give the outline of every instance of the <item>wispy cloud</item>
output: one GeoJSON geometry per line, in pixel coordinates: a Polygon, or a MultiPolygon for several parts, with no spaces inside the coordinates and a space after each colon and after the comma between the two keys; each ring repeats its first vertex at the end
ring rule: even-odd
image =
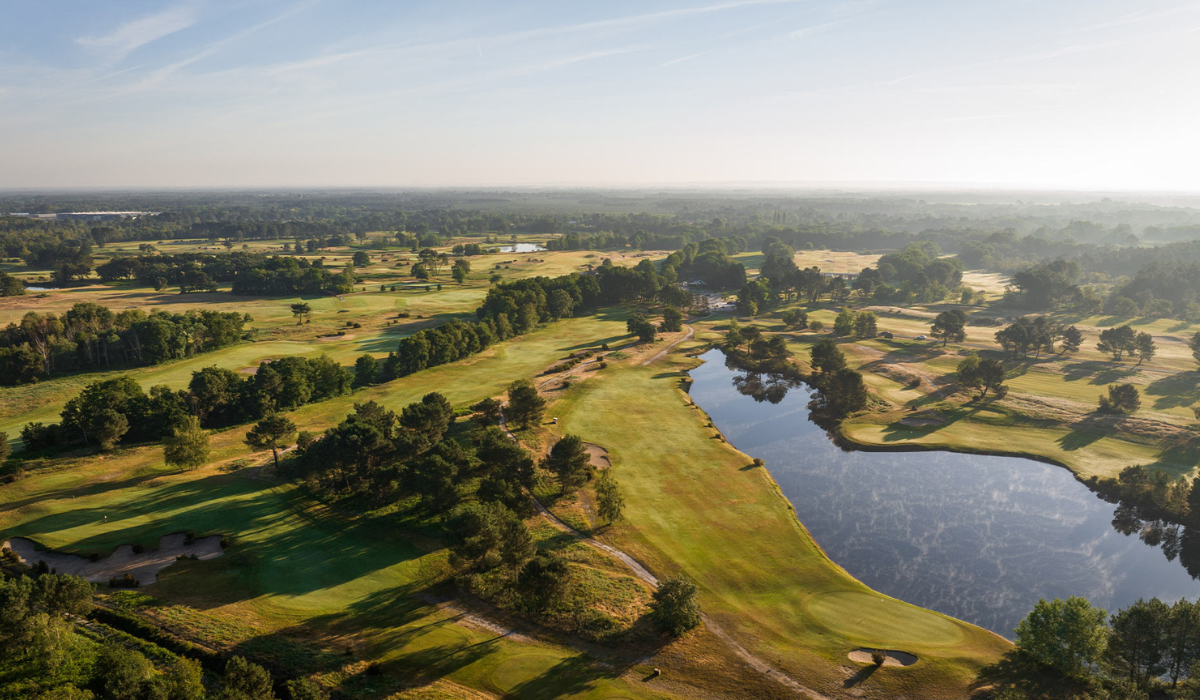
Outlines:
{"type": "Polygon", "coordinates": [[[107,35],[81,37],[76,40],[81,46],[113,52],[112,60],[117,60],[140,47],[164,37],[192,26],[196,21],[194,9],[188,6],[179,6],[124,23],[107,35]]]}
{"type": "Polygon", "coordinates": [[[708,51],[702,51],[683,56],[661,63],[658,67],[662,68],[684,62],[689,60],[706,54],[708,51]]]}
{"type": "Polygon", "coordinates": [[[847,20],[838,20],[801,28],[789,32],[788,36],[794,39],[801,38],[822,32],[837,26],[844,24],[847,20]]]}

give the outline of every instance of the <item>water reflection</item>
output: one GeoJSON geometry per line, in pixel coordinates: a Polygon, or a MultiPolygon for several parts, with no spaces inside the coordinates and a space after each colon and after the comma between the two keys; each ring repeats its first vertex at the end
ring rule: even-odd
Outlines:
{"type": "MultiPolygon", "coordinates": [[[[773,374],[754,372],[743,372],[733,376],[732,380],[735,387],[740,394],[750,397],[760,403],[766,401],[772,404],[778,404],[785,398],[789,390],[800,386],[803,382],[773,374]]],[[[738,367],[728,357],[725,364],[730,370],[739,371],[738,367]]]]}
{"type": "Polygon", "coordinates": [[[1011,638],[1012,630],[1038,599],[1082,595],[1112,611],[1153,595],[1167,602],[1200,595],[1200,533],[1139,516],[1137,509],[1106,503],[1062,468],[1022,459],[933,452],[844,452],[809,419],[810,390],[806,385],[728,368],[719,351],[711,351],[692,375],[691,395],[735,446],[752,456],[761,457],[802,521],[832,559],[878,591],[967,620],[1011,638]]]}

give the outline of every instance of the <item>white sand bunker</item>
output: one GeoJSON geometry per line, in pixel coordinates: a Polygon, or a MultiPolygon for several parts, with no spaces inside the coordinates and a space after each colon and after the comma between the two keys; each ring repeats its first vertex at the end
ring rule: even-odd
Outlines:
{"type": "Polygon", "coordinates": [[[882,652],[885,656],[884,666],[910,666],[914,664],[918,661],[918,657],[912,654],[906,652],[893,650],[881,650],[864,648],[860,648],[849,652],[848,657],[853,661],[865,664],[874,664],[873,654],[877,652],[882,652]]]}
{"type": "Polygon", "coordinates": [[[610,467],[611,463],[609,459],[607,450],[601,446],[590,443],[584,443],[585,450],[587,451],[591,465],[597,469],[606,469],[610,467]]]}
{"type": "Polygon", "coordinates": [[[121,545],[108,557],[93,562],[84,557],[47,550],[38,551],[33,540],[17,537],[4,542],[3,546],[12,550],[24,564],[32,566],[42,561],[51,569],[60,574],[68,574],[82,577],[92,582],[107,582],[113,578],[121,578],[127,573],[143,585],[155,584],[158,572],[173,564],[178,558],[195,556],[199,560],[211,559],[222,555],[221,536],[216,535],[194,539],[189,545],[183,532],[160,537],[159,548],[135,554],[132,545],[121,545]]]}

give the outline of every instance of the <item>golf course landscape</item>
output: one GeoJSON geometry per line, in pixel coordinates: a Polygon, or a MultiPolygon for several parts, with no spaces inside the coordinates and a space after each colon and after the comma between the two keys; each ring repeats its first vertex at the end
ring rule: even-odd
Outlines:
{"type": "MultiPolygon", "coordinates": [[[[1168,584],[1127,572],[1110,607],[1196,594],[1191,487],[1200,455],[1196,432],[1200,320],[1116,303],[1127,277],[1082,288],[1069,273],[1045,272],[1063,290],[1039,308],[1026,272],[966,266],[952,239],[826,245],[819,234],[747,218],[740,229],[685,227],[664,216],[657,231],[629,228],[623,215],[475,217],[470,232],[439,207],[393,216],[391,229],[341,219],[319,233],[188,235],[201,229],[136,217],[100,228],[9,220],[0,359],[14,370],[0,390],[0,427],[7,445],[0,489],[0,542],[6,543],[0,605],[17,606],[0,642],[25,649],[0,666],[0,697],[124,697],[107,678],[124,678],[132,693],[175,692],[168,697],[393,698],[870,698],[1067,697],[1105,686],[1108,677],[1065,672],[1028,651],[1032,631],[987,624],[1018,600],[1023,609],[1116,586],[1104,572],[1131,557],[1154,557],[1168,584]],[[830,502],[846,534],[813,536],[795,488],[840,499],[828,476],[796,476],[762,450],[787,442],[787,460],[849,472],[859,464],[844,455],[928,450],[1007,457],[1014,492],[1040,497],[1020,465],[1035,459],[1074,477],[1055,486],[1057,502],[988,511],[976,522],[894,522],[881,514],[908,509],[912,492],[863,482],[867,502],[830,502]],[[1097,551],[1075,578],[989,577],[987,567],[1004,567],[1006,526],[1023,521],[1051,537],[1072,502],[1103,510],[1086,543],[1062,544],[1061,558],[1097,551]],[[740,411],[698,401],[691,389],[705,363],[724,363],[733,377],[702,391],[774,407],[792,390],[811,396],[805,414],[740,411]],[[969,581],[980,600],[940,600],[938,579],[969,581]],[[87,260],[88,272],[57,273],[38,262],[52,254],[87,260]],[[961,571],[914,570],[929,552],[958,557],[961,571]],[[968,538],[995,526],[996,546],[953,554],[968,538]],[[38,587],[76,586],[70,606],[38,587]],[[898,591],[928,589],[923,608],[898,591]]],[[[956,477],[931,464],[924,480],[931,498],[956,477]]]]}

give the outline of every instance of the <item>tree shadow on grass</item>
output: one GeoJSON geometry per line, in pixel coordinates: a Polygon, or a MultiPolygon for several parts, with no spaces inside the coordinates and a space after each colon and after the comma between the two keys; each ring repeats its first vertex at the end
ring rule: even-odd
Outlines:
{"type": "Polygon", "coordinates": [[[572,656],[564,659],[540,675],[518,684],[508,691],[508,695],[530,700],[546,700],[579,695],[596,688],[601,681],[615,678],[614,671],[605,669],[583,656],[572,656]]]}
{"type": "Polygon", "coordinates": [[[1189,439],[1177,441],[1164,447],[1157,457],[1156,461],[1148,467],[1161,469],[1177,476],[1187,474],[1195,467],[1200,464],[1200,436],[1189,439]]]}
{"type": "Polygon", "coordinates": [[[1194,372],[1181,372],[1158,379],[1149,384],[1144,390],[1145,394],[1149,396],[1155,396],[1154,409],[1165,409],[1191,405],[1200,400],[1200,373],[1194,372]]]}
{"type": "Polygon", "coordinates": [[[1090,384],[1097,385],[1108,385],[1126,379],[1137,374],[1138,370],[1133,367],[1116,367],[1109,363],[1091,362],[1076,362],[1064,366],[1064,377],[1066,381],[1077,381],[1091,377],[1090,384]]]}
{"type": "Polygon", "coordinates": [[[1073,427],[1071,432],[1061,437],[1057,441],[1060,447],[1066,451],[1074,451],[1089,446],[1100,439],[1113,430],[1113,422],[1109,419],[1094,415],[1088,417],[1073,427]]]}
{"type": "Polygon", "coordinates": [[[998,662],[983,668],[970,687],[975,691],[985,691],[981,694],[992,695],[985,690],[990,686],[994,691],[1002,687],[1011,687],[1022,691],[1026,697],[1050,697],[1057,698],[1074,696],[1084,689],[1072,682],[1064,679],[1058,674],[1051,672],[1014,649],[1005,653],[998,662]]]}
{"type": "Polygon", "coordinates": [[[852,688],[863,683],[872,677],[879,667],[872,664],[858,670],[858,672],[843,681],[843,688],[852,688]]]}

